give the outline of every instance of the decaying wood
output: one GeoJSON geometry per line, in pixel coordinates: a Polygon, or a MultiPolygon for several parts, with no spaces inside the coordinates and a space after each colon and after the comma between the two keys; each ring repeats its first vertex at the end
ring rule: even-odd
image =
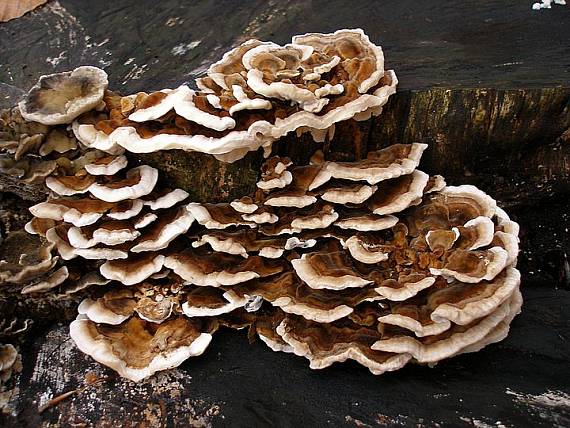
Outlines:
{"type": "MultiPolygon", "coordinates": [[[[291,35],[311,31],[329,31],[344,27],[361,27],[386,50],[387,67],[395,69],[401,83],[378,120],[338,125],[334,139],[323,146],[330,159],[351,160],[364,157],[367,152],[393,143],[428,142],[421,169],[445,175],[450,184],[473,183],[495,196],[521,226],[522,249],[519,258],[525,304],[506,341],[475,354],[455,358],[435,368],[413,367],[377,378],[352,365],[334,367],[323,373],[311,372],[300,358],[272,353],[261,344],[248,345],[245,335],[220,333],[206,354],[137,385],[118,379],[108,370],[78,352],[68,337],[67,326],[41,321],[74,317],[74,304],[17,298],[4,300],[0,310],[34,312],[36,329],[26,342],[17,343],[23,354],[24,371],[14,378],[0,397],[4,413],[0,425],[13,426],[290,426],[569,426],[570,420],[569,359],[570,252],[569,165],[570,92],[568,76],[570,6],[532,12],[531,0],[422,2],[407,0],[394,2],[323,0],[245,1],[241,2],[209,1],[180,4],[179,0],[120,0],[87,4],[81,0],[58,0],[0,26],[0,107],[9,107],[44,74],[90,64],[105,68],[111,79],[111,87],[123,93],[154,90],[189,82],[231,47],[251,37],[286,43],[291,35]],[[71,396],[39,415],[37,410],[62,393],[83,387],[87,372],[110,379],[71,396]]],[[[222,164],[205,155],[175,151],[136,157],[160,168],[170,183],[187,189],[194,200],[228,200],[253,190],[262,153],[252,153],[236,164],[222,164]]],[[[2,231],[17,226],[27,206],[44,196],[44,188],[26,189],[9,177],[1,177],[4,191],[18,193],[24,200],[4,194],[0,202],[2,231]]],[[[296,163],[305,162],[318,146],[307,134],[298,139],[291,135],[274,145],[277,153],[290,155],[296,163]]]]}
{"type": "Polygon", "coordinates": [[[422,160],[422,168],[432,173],[443,173],[448,181],[480,185],[492,194],[504,205],[510,206],[525,205],[555,194],[570,192],[570,146],[560,138],[570,127],[570,87],[559,88],[505,90],[493,89],[434,89],[427,91],[412,91],[391,99],[379,126],[371,126],[368,148],[373,149],[396,143],[426,142],[431,146],[422,160]],[[407,118],[404,124],[398,124],[397,117],[407,118]]]}

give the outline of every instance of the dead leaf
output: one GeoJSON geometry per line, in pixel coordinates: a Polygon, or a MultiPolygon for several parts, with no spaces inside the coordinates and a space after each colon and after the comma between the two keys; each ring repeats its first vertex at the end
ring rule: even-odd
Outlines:
{"type": "Polygon", "coordinates": [[[0,22],[6,22],[19,17],[41,5],[45,4],[48,0],[4,0],[0,2],[0,22]]]}

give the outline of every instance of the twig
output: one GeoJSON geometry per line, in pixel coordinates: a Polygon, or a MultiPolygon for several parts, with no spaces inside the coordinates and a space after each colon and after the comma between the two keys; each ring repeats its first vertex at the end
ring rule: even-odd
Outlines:
{"type": "Polygon", "coordinates": [[[104,381],[108,380],[108,377],[103,377],[87,384],[80,388],[66,392],[48,401],[38,408],[38,413],[41,414],[46,410],[57,405],[62,401],[73,395],[81,393],[89,387],[95,385],[104,381]]]}

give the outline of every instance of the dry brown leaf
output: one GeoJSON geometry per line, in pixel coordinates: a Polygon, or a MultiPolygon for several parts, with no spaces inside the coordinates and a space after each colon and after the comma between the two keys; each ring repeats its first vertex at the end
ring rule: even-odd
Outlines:
{"type": "Polygon", "coordinates": [[[4,0],[0,2],[0,22],[6,22],[19,17],[41,5],[45,4],[48,0],[4,0]]]}

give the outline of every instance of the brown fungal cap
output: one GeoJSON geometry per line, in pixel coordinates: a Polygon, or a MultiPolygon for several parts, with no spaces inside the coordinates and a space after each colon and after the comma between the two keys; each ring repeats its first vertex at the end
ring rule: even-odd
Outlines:
{"type": "MultiPolygon", "coordinates": [[[[361,29],[352,29],[350,30],[339,30],[331,34],[311,33],[292,37],[294,43],[313,47],[316,51],[323,52],[329,58],[333,58],[338,57],[340,61],[348,63],[344,68],[349,74],[349,79],[357,84],[359,93],[365,93],[371,88],[377,85],[380,80],[384,75],[384,57],[381,48],[373,44],[361,29]]],[[[327,72],[331,67],[329,61],[324,68],[321,65],[317,71],[321,71],[327,72]]]]}
{"type": "Polygon", "coordinates": [[[521,310],[522,299],[518,289],[511,297],[490,314],[465,325],[454,325],[449,329],[437,335],[415,338],[411,336],[402,335],[395,331],[386,330],[381,339],[372,345],[372,349],[388,352],[396,352],[409,354],[417,361],[421,363],[432,363],[469,350],[465,350],[481,341],[484,341],[487,336],[494,333],[495,329],[499,328],[502,322],[512,317],[521,310]]]}
{"type": "Polygon", "coordinates": [[[372,283],[372,281],[356,270],[350,257],[344,251],[337,251],[333,250],[322,250],[318,252],[303,254],[301,258],[292,260],[291,262],[296,273],[310,288],[318,289],[343,290],[347,288],[360,288],[372,283]]]}
{"type": "Polygon", "coordinates": [[[221,204],[201,204],[192,202],[185,206],[186,208],[196,220],[200,224],[209,229],[224,229],[233,226],[246,225],[250,227],[255,227],[255,223],[244,220],[244,215],[237,211],[229,204],[219,203],[221,204]]]}
{"type": "Polygon", "coordinates": [[[284,262],[277,260],[268,260],[258,256],[254,256],[244,259],[243,257],[195,250],[187,250],[165,258],[164,266],[171,269],[178,275],[191,284],[217,287],[237,284],[251,279],[273,275],[280,272],[284,269],[284,262]]]}
{"type": "Polygon", "coordinates": [[[213,287],[200,286],[192,289],[185,294],[186,300],[182,305],[183,314],[189,317],[194,317],[217,316],[229,313],[245,305],[241,302],[232,302],[226,298],[224,289],[213,287]]]}
{"type": "Polygon", "coordinates": [[[10,157],[0,155],[0,173],[17,178],[22,182],[32,184],[39,184],[44,183],[45,179],[53,173],[57,167],[56,161],[39,161],[36,159],[27,158],[16,161],[10,157]]]}
{"type": "Polygon", "coordinates": [[[191,245],[195,248],[208,244],[215,251],[231,254],[240,255],[247,258],[252,253],[258,253],[259,256],[270,258],[280,258],[284,251],[291,250],[295,248],[308,248],[316,245],[316,240],[309,237],[294,237],[266,236],[258,234],[256,230],[249,230],[241,229],[233,232],[223,231],[212,231],[201,235],[198,240],[194,241],[191,245]]]}
{"type": "Polygon", "coordinates": [[[53,257],[52,252],[53,246],[45,241],[34,235],[30,235],[23,231],[15,231],[9,233],[3,240],[0,250],[0,283],[24,284],[50,271],[56,264],[58,257],[53,257]]]}
{"type": "Polygon", "coordinates": [[[332,185],[319,189],[323,193],[319,196],[324,200],[333,203],[346,205],[351,204],[355,205],[364,203],[369,198],[378,190],[378,186],[371,186],[363,184],[351,184],[342,186],[332,185]]]}
{"type": "Polygon", "coordinates": [[[48,125],[70,123],[81,114],[92,109],[101,102],[105,90],[108,84],[107,75],[104,71],[95,67],[85,66],[77,68],[73,71],[43,76],[39,80],[20,103],[19,107],[22,115],[25,119],[48,125]]]}
{"type": "Polygon", "coordinates": [[[152,252],[144,252],[121,260],[114,260],[108,261],[101,265],[100,270],[101,274],[106,278],[111,280],[115,280],[126,285],[131,285],[139,283],[143,281],[161,270],[164,264],[165,256],[160,254],[156,254],[152,252]]]}
{"type": "Polygon", "coordinates": [[[360,231],[378,231],[388,229],[394,226],[398,223],[398,218],[392,215],[383,216],[374,214],[358,212],[359,211],[353,211],[341,214],[338,220],[333,224],[342,229],[348,229],[360,231]]]}
{"type": "Polygon", "coordinates": [[[46,156],[54,152],[59,153],[64,153],[68,152],[77,148],[77,141],[73,135],[70,135],[66,132],[60,129],[56,128],[50,131],[47,135],[45,140],[39,149],[38,153],[42,156],[46,156]]]}
{"type": "Polygon", "coordinates": [[[508,254],[506,250],[498,246],[485,250],[479,250],[469,251],[458,249],[454,250],[449,256],[441,269],[435,268],[430,268],[431,273],[435,275],[443,275],[447,277],[451,277],[463,282],[474,283],[484,280],[491,280],[496,276],[507,266],[508,260],[508,254]]]}
{"type": "Polygon", "coordinates": [[[314,204],[308,208],[301,210],[291,211],[281,216],[278,221],[273,224],[264,226],[260,228],[260,233],[270,236],[274,236],[284,234],[300,233],[304,230],[325,229],[335,222],[339,216],[332,205],[326,204],[314,204]]]}
{"type": "Polygon", "coordinates": [[[67,236],[69,243],[76,248],[90,248],[100,244],[111,246],[123,244],[137,239],[142,234],[128,221],[115,220],[117,221],[108,221],[100,223],[95,226],[84,227],[82,228],[73,226],[68,229],[67,236]]]}
{"type": "Polygon", "coordinates": [[[468,284],[455,282],[441,288],[432,289],[420,300],[391,305],[390,313],[383,316],[378,319],[381,323],[392,324],[411,330],[419,337],[439,334],[451,328],[452,324],[467,325],[477,319],[488,315],[494,311],[517,291],[520,283],[520,274],[515,268],[509,268],[492,281],[483,281],[477,284],[468,284]]]}
{"type": "Polygon", "coordinates": [[[328,324],[317,323],[304,318],[288,315],[275,330],[287,344],[291,346],[295,354],[309,359],[311,369],[318,369],[325,368],[336,362],[341,362],[352,359],[367,367],[374,374],[378,374],[399,369],[406,365],[412,357],[406,353],[395,353],[372,350],[371,346],[381,337],[376,329],[360,326],[350,321],[343,320],[328,324]]]}
{"type": "Polygon", "coordinates": [[[11,344],[0,344],[0,383],[7,382],[10,378],[15,370],[17,372],[21,371],[21,357],[16,348],[11,344]]]}
{"type": "Polygon", "coordinates": [[[64,221],[75,226],[84,226],[92,224],[99,220],[103,215],[114,207],[112,203],[109,203],[95,199],[89,198],[65,199],[67,198],[55,198],[35,205],[30,207],[30,211],[35,217],[43,219],[49,219],[57,221],[64,221]]]}
{"type": "Polygon", "coordinates": [[[130,250],[135,253],[153,251],[157,251],[165,248],[177,237],[187,232],[195,220],[191,213],[185,209],[185,207],[173,208],[170,212],[163,215],[151,225],[148,229],[144,231],[141,237],[130,250]]]}
{"type": "Polygon", "coordinates": [[[41,293],[46,292],[55,288],[61,285],[69,276],[68,270],[66,266],[62,266],[54,272],[47,276],[47,278],[43,279],[38,282],[28,285],[23,288],[21,292],[23,294],[37,293],[41,293]]]}
{"type": "Polygon", "coordinates": [[[384,181],[378,185],[378,189],[370,199],[367,204],[370,209],[374,214],[381,215],[392,214],[402,211],[412,205],[418,204],[421,200],[426,185],[428,181],[428,175],[418,170],[414,170],[411,174],[384,181]]]}
{"type": "Polygon", "coordinates": [[[423,151],[427,148],[426,144],[414,143],[410,145],[396,144],[375,152],[369,152],[365,160],[353,162],[325,162],[318,174],[310,185],[309,190],[315,189],[327,182],[332,178],[343,179],[357,181],[365,181],[372,185],[376,184],[384,180],[401,176],[411,174],[419,164],[423,151]]]}
{"type": "Polygon", "coordinates": [[[251,214],[256,211],[260,207],[254,202],[253,198],[247,196],[239,199],[235,200],[230,203],[231,207],[235,210],[239,212],[247,214],[251,214]]]}
{"type": "Polygon", "coordinates": [[[277,327],[281,324],[286,315],[283,311],[277,309],[275,310],[257,315],[249,324],[250,329],[249,332],[252,336],[256,335],[271,349],[276,352],[280,352],[293,353],[293,347],[286,343],[280,335],[276,331],[277,327]]]}
{"type": "Polygon", "coordinates": [[[96,323],[100,323],[112,325],[118,325],[129,319],[132,315],[136,306],[136,299],[132,290],[124,288],[123,289],[117,288],[106,292],[103,297],[96,299],[87,298],[82,301],[78,308],[78,313],[85,316],[90,320],[96,323]]]}
{"type": "Polygon", "coordinates": [[[393,301],[404,301],[416,295],[421,291],[433,286],[436,282],[436,278],[420,273],[414,273],[410,274],[402,273],[397,276],[397,278],[390,278],[380,282],[379,286],[375,289],[376,292],[387,299],[393,301]]]}
{"type": "Polygon", "coordinates": [[[108,202],[118,202],[127,199],[135,199],[148,194],[154,189],[158,179],[158,172],[156,169],[146,165],[131,169],[128,171],[124,180],[114,182],[106,184],[93,183],[88,189],[91,194],[98,199],[108,202]]]}
{"type": "Polygon", "coordinates": [[[127,166],[127,158],[122,155],[118,156],[104,156],[97,159],[92,163],[85,165],[85,169],[89,174],[94,175],[114,175],[119,171],[127,166]]]}
{"type": "Polygon", "coordinates": [[[374,235],[356,234],[345,240],[341,240],[341,243],[344,248],[348,250],[352,258],[362,263],[369,264],[375,264],[389,259],[389,255],[386,251],[386,247],[382,245],[383,241],[375,236],[374,235]]]}
{"type": "Polygon", "coordinates": [[[283,158],[275,156],[264,162],[261,169],[261,180],[257,182],[257,187],[263,190],[268,191],[275,189],[279,189],[287,186],[292,183],[293,178],[292,173],[286,169],[292,164],[289,158],[283,158]]]}
{"type": "Polygon", "coordinates": [[[331,322],[344,317],[351,313],[356,305],[364,301],[378,300],[382,298],[372,288],[350,289],[340,291],[318,290],[312,289],[305,284],[293,272],[286,272],[273,278],[267,279],[257,279],[233,286],[223,296],[232,303],[244,305],[250,296],[259,296],[285,312],[298,315],[317,322],[331,322]]]}
{"type": "Polygon", "coordinates": [[[133,316],[127,321],[118,325],[97,324],[87,319],[78,318],[70,324],[70,335],[80,350],[91,356],[99,362],[112,368],[122,376],[136,382],[141,380],[158,371],[176,367],[190,357],[200,355],[204,352],[211,340],[212,327],[199,319],[190,320],[184,317],[174,317],[160,324],[152,323],[133,316]]]}

